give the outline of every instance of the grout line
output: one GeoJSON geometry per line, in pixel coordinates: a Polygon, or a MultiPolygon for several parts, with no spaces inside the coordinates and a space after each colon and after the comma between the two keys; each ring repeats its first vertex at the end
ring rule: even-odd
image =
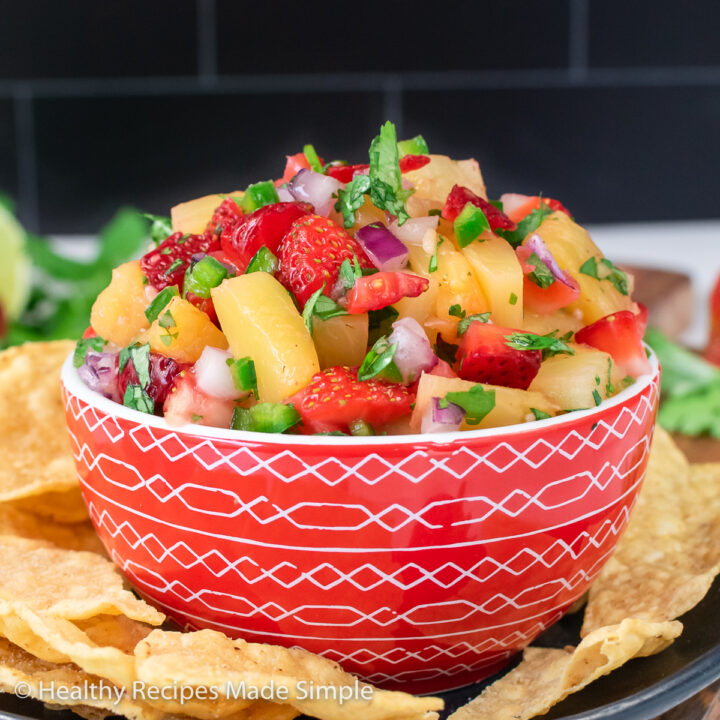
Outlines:
{"type": "MultiPolygon", "coordinates": [[[[720,86],[720,65],[692,67],[587,68],[581,83],[571,77],[567,68],[532,70],[462,71],[396,73],[329,73],[286,75],[215,76],[212,83],[208,84],[193,76],[69,79],[42,79],[21,83],[37,98],[55,98],[152,96],[238,94],[308,93],[387,92],[389,87],[399,87],[403,91],[472,90],[514,88],[524,89],[541,88],[600,87],[683,86],[720,86]]],[[[0,97],[15,97],[18,82],[2,80],[0,84],[0,97]]]]}
{"type": "Polygon", "coordinates": [[[403,124],[403,87],[401,77],[394,75],[389,75],[386,79],[383,91],[383,120],[391,120],[395,125],[397,134],[399,138],[404,137],[403,124]]]}
{"type": "Polygon", "coordinates": [[[212,84],[217,76],[217,59],[216,6],[215,0],[196,0],[197,26],[197,53],[198,75],[203,84],[212,84]]]}
{"type": "Polygon", "coordinates": [[[31,87],[24,83],[16,86],[13,95],[14,118],[16,129],[16,148],[18,207],[18,216],[25,227],[32,232],[38,232],[39,218],[37,172],[35,138],[34,105],[34,99],[31,87]]]}
{"type": "Polygon", "coordinates": [[[571,80],[580,83],[587,78],[589,64],[589,30],[590,26],[589,11],[589,0],[570,0],[569,12],[568,69],[571,80]]]}

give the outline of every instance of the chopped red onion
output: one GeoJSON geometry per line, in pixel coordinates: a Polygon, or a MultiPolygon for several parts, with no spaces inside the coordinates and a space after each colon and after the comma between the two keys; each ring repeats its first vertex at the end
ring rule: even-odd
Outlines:
{"type": "Polygon", "coordinates": [[[332,209],[336,200],[337,193],[344,185],[334,178],[303,168],[294,176],[288,185],[288,190],[293,199],[297,201],[310,203],[314,208],[317,214],[327,217],[332,209]]]}
{"type": "MultiPolygon", "coordinates": [[[[393,220],[389,225],[389,230],[399,239],[407,245],[422,246],[428,230],[436,230],[438,225],[438,216],[426,216],[428,217],[410,218],[401,226],[397,225],[397,220],[393,220]]],[[[434,248],[430,248],[429,252],[434,252],[434,248]]]]}
{"type": "Polygon", "coordinates": [[[409,255],[408,248],[379,221],[362,227],[356,232],[355,236],[364,249],[367,256],[380,271],[399,271],[406,268],[409,255]]]}
{"type": "Polygon", "coordinates": [[[414,382],[423,371],[430,371],[440,361],[433,351],[426,334],[422,327],[413,317],[403,317],[392,324],[393,330],[388,339],[390,344],[397,344],[397,348],[393,357],[393,361],[402,375],[403,383],[408,384],[414,382]]]}
{"type": "Polygon", "coordinates": [[[86,353],[84,364],[78,368],[78,376],[89,388],[116,402],[121,402],[118,387],[118,372],[119,352],[99,352],[89,349],[86,353]]]}
{"type": "Polygon", "coordinates": [[[280,202],[294,202],[295,199],[290,192],[286,186],[284,187],[278,187],[276,188],[280,202]]]}
{"type": "Polygon", "coordinates": [[[570,287],[575,287],[567,276],[562,270],[540,235],[534,234],[525,241],[525,245],[533,251],[545,264],[552,273],[555,278],[562,283],[570,287]]]}
{"type": "Polygon", "coordinates": [[[231,352],[223,350],[210,346],[206,346],[194,366],[194,371],[198,388],[208,395],[221,399],[230,400],[235,399],[243,395],[235,386],[227,360],[233,357],[231,352]]]}
{"type": "Polygon", "coordinates": [[[441,398],[434,396],[423,416],[421,424],[421,431],[423,434],[428,433],[433,433],[455,431],[459,430],[465,416],[465,412],[462,407],[452,402],[448,402],[446,407],[440,407],[440,402],[441,398]]]}

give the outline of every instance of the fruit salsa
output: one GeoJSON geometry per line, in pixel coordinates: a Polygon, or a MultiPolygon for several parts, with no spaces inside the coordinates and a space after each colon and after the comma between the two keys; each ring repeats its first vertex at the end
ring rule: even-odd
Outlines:
{"type": "Polygon", "coordinates": [[[172,425],[188,423],[261,432],[345,435],[432,433],[520,424],[599,405],[650,369],[643,341],[647,310],[631,300],[633,278],[606,258],[558,199],[509,193],[489,201],[478,162],[431,154],[422,135],[398,143],[394,126],[387,121],[370,145],[368,163],[324,162],[311,144],[288,158],[282,179],[253,183],[243,191],[209,195],[172,207],[170,219],[151,215],[153,246],[141,259],[118,266],[92,308],[91,325],[74,353],[79,375],[90,388],[134,410],[163,416],[172,425]]]}

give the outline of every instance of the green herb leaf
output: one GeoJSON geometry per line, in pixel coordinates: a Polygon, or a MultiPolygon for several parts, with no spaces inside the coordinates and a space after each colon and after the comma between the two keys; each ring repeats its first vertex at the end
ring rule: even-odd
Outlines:
{"type": "Polygon", "coordinates": [[[465,423],[469,425],[478,425],[482,420],[495,406],[495,390],[486,390],[479,384],[474,386],[467,391],[459,392],[451,392],[446,394],[445,399],[460,406],[464,409],[466,414],[465,423]]]}
{"type": "Polygon", "coordinates": [[[330,298],[324,295],[325,283],[321,288],[311,295],[306,304],[302,314],[306,326],[311,335],[313,332],[313,317],[315,316],[324,321],[334,317],[344,316],[348,314],[346,310],[330,298]]]}
{"type": "Polygon", "coordinates": [[[127,386],[123,399],[123,405],[132,409],[149,414],[154,414],[155,406],[154,402],[144,389],[138,385],[131,384],[127,386]]]}
{"type": "Polygon", "coordinates": [[[612,371],[612,359],[608,357],[608,365],[606,387],[606,397],[609,397],[615,394],[616,389],[611,379],[612,371]]]}
{"type": "Polygon", "coordinates": [[[574,355],[575,351],[562,340],[554,336],[559,332],[555,330],[547,334],[541,335],[530,333],[515,332],[509,335],[505,336],[506,345],[512,348],[520,350],[538,350],[542,351],[543,360],[558,354],[565,354],[574,355]]]}
{"type": "Polygon", "coordinates": [[[323,173],[323,167],[321,162],[313,145],[311,144],[306,144],[303,148],[303,152],[308,163],[312,171],[319,173],[323,173]]]}
{"type": "Polygon", "coordinates": [[[354,256],[352,265],[349,259],[346,258],[341,264],[339,270],[339,278],[343,285],[346,291],[351,289],[354,286],[357,279],[363,276],[363,273],[356,256],[354,256]]]}
{"type": "Polygon", "coordinates": [[[336,211],[342,214],[345,229],[353,226],[355,222],[355,213],[363,204],[365,200],[365,194],[370,190],[370,179],[368,175],[362,175],[358,174],[347,185],[345,189],[338,189],[338,199],[334,206],[336,211]]]}
{"type": "Polygon", "coordinates": [[[194,423],[198,423],[205,418],[204,417],[204,416],[199,414],[193,413],[191,415],[191,422],[194,423]]]}
{"type": "Polygon", "coordinates": [[[596,406],[600,405],[602,401],[602,398],[600,394],[597,390],[597,389],[592,390],[592,395],[596,406]]]}
{"type": "Polygon", "coordinates": [[[611,283],[617,291],[626,296],[629,294],[628,283],[626,274],[618,268],[607,258],[597,259],[594,255],[584,262],[579,269],[580,273],[596,279],[600,281],[607,281],[611,283]]]}
{"type": "Polygon", "coordinates": [[[142,217],[146,218],[151,222],[150,229],[150,238],[156,247],[173,234],[171,219],[169,217],[150,214],[148,213],[142,213],[142,217]]]}
{"type": "Polygon", "coordinates": [[[517,228],[514,230],[496,230],[496,233],[504,238],[515,248],[522,244],[526,237],[537,230],[547,216],[553,212],[545,203],[541,201],[540,208],[534,210],[517,223],[517,228]]]}
{"type": "Polygon", "coordinates": [[[489,320],[491,315],[490,311],[485,313],[475,314],[463,318],[458,322],[457,329],[457,335],[460,336],[464,335],[472,323],[475,322],[487,323],[489,320]]]}
{"type": "Polygon", "coordinates": [[[119,356],[119,371],[122,373],[129,359],[131,361],[138,377],[140,385],[143,389],[147,388],[150,383],[150,347],[148,343],[138,345],[138,344],[127,346],[121,350],[119,356]]]}
{"type": "Polygon", "coordinates": [[[162,310],[168,305],[173,298],[179,296],[178,287],[173,285],[165,288],[156,295],[148,306],[145,311],[145,315],[149,323],[153,323],[157,318],[162,310]]]}
{"type": "Polygon", "coordinates": [[[94,337],[85,338],[78,341],[73,358],[73,364],[75,368],[81,367],[85,362],[86,355],[88,350],[92,350],[96,352],[101,352],[107,343],[100,337],[96,336],[94,337]]]}
{"type": "Polygon", "coordinates": [[[168,310],[159,318],[158,323],[160,327],[167,329],[171,328],[176,327],[176,323],[172,314],[171,311],[168,310]]]}
{"type": "Polygon", "coordinates": [[[536,408],[530,408],[531,413],[535,416],[535,420],[539,420],[546,419],[551,417],[551,415],[543,411],[536,408]]]}
{"type": "Polygon", "coordinates": [[[372,346],[382,335],[389,335],[392,330],[392,325],[399,316],[399,312],[392,306],[388,306],[375,311],[368,312],[369,318],[369,329],[368,344],[372,346]]]}
{"type": "Polygon", "coordinates": [[[459,346],[448,342],[443,339],[441,335],[438,334],[434,348],[435,354],[442,360],[446,361],[448,364],[452,365],[456,362],[456,357],[459,346]]]}
{"type": "Polygon", "coordinates": [[[253,257],[247,267],[245,274],[248,274],[259,271],[273,274],[276,270],[278,266],[278,259],[266,246],[262,246],[253,257]]]}
{"type": "Polygon", "coordinates": [[[449,307],[448,311],[448,315],[460,318],[461,320],[465,318],[467,312],[458,304],[454,304],[449,307]]]}
{"type": "Polygon", "coordinates": [[[363,381],[378,377],[394,382],[402,382],[402,377],[393,359],[398,346],[397,343],[390,344],[387,337],[383,336],[376,342],[366,356],[358,371],[358,380],[363,381]]]}
{"type": "Polygon", "coordinates": [[[392,122],[388,121],[380,128],[379,134],[372,141],[369,149],[370,167],[368,176],[370,180],[370,199],[377,208],[386,210],[398,218],[398,224],[402,225],[409,217],[405,205],[407,199],[414,191],[402,189],[402,177],[399,164],[399,153],[395,128],[392,122]]]}
{"type": "Polygon", "coordinates": [[[534,251],[529,257],[527,261],[527,265],[532,265],[536,268],[527,275],[528,279],[539,287],[543,289],[550,287],[556,280],[556,279],[549,267],[534,251]]]}

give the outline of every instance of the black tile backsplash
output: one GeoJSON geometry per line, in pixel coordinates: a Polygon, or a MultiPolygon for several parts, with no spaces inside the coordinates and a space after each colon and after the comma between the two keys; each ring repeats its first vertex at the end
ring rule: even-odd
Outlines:
{"type": "Polygon", "coordinates": [[[15,198],[17,194],[17,178],[16,155],[15,149],[16,145],[16,139],[13,104],[10,100],[0,99],[0,191],[15,198]]]}
{"type": "Polygon", "coordinates": [[[568,0],[504,0],[500,2],[482,2],[419,3],[415,0],[372,1],[345,5],[329,0],[308,3],[285,3],[282,7],[270,2],[239,3],[235,0],[217,0],[218,54],[220,73],[259,73],[354,72],[465,70],[544,67],[565,67],[568,54],[568,0]]]}
{"type": "Polygon", "coordinates": [[[625,0],[592,0],[590,8],[589,60],[591,65],[601,67],[644,66],[660,66],[667,67],[692,65],[699,66],[715,64],[720,66],[720,43],[717,36],[720,31],[720,3],[716,0],[693,0],[682,2],[675,0],[654,0],[650,2],[629,2],[625,0]]]}
{"type": "Polygon", "coordinates": [[[409,92],[404,100],[406,133],[423,132],[432,150],[456,156],[474,155],[480,163],[491,196],[497,197],[504,192],[539,193],[560,199],[581,222],[597,223],[612,221],[656,220],[720,216],[720,208],[712,197],[720,188],[717,165],[720,154],[720,87],[657,87],[648,88],[579,88],[448,92],[409,92]],[[446,112],[448,107],[462,107],[464,113],[476,119],[470,127],[459,115],[446,112]]]}
{"type": "Polygon", "coordinates": [[[76,233],[93,232],[121,205],[131,205],[153,213],[167,214],[172,205],[202,195],[232,191],[258,180],[282,176],[286,155],[296,153],[310,140],[328,157],[352,157],[367,153],[367,142],[383,119],[382,97],[371,93],[296,93],[228,96],[56,99],[37,101],[36,119],[38,155],[42,158],[39,169],[39,201],[42,232],[76,233]]]}
{"type": "Polygon", "coordinates": [[[196,0],[125,0],[109,3],[96,0],[32,0],[32,2],[4,2],[0,27],[0,78],[62,78],[157,75],[182,75],[196,73],[197,67],[196,0]]]}
{"type": "Polygon", "coordinates": [[[18,196],[21,219],[31,228],[45,232],[94,232],[119,205],[132,204],[157,213],[191,196],[229,189],[282,172],[283,156],[312,141],[325,156],[364,160],[369,141],[387,115],[405,136],[423,131],[433,150],[479,158],[492,194],[512,189],[558,195],[583,221],[604,222],[675,218],[719,218],[717,169],[720,165],[720,45],[716,41],[720,2],[707,0],[679,3],[668,0],[515,0],[454,3],[367,0],[362,3],[244,3],[233,0],[128,0],[113,4],[87,0],[8,3],[0,27],[0,189],[18,196]]]}

